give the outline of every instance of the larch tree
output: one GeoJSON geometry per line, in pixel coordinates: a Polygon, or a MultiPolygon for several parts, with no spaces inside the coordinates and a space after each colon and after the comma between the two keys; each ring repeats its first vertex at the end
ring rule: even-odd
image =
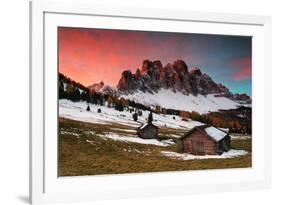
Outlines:
{"type": "Polygon", "coordinates": [[[147,120],[148,124],[152,124],[153,119],[153,115],[151,110],[148,116],[148,122],[147,120]]]}

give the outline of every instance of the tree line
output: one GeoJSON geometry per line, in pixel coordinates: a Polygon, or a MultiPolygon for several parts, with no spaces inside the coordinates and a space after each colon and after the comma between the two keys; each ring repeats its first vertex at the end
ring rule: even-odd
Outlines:
{"type": "Polygon", "coordinates": [[[173,115],[180,116],[183,120],[187,121],[189,119],[218,127],[224,128],[228,128],[230,132],[243,133],[251,133],[251,124],[248,118],[246,122],[237,118],[231,118],[223,116],[224,115],[218,116],[213,113],[207,114],[201,114],[197,112],[193,111],[191,112],[173,109],[169,109],[156,106],[153,108],[134,101],[107,94],[98,93],[90,90],[84,86],[66,77],[62,74],[60,74],[59,79],[59,99],[68,99],[75,102],[82,101],[98,105],[105,106],[112,108],[119,111],[124,111],[125,109],[131,113],[134,120],[137,121],[138,117],[142,115],[142,111],[140,110],[145,110],[160,114],[169,115],[173,115]]]}

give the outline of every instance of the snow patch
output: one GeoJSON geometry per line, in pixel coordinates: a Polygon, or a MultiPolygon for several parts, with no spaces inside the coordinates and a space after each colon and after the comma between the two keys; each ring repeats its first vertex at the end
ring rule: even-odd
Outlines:
{"type": "Polygon", "coordinates": [[[205,96],[200,94],[196,96],[192,95],[186,95],[179,92],[174,92],[169,89],[162,89],[155,93],[151,93],[139,91],[132,94],[126,95],[121,95],[123,98],[132,100],[136,102],[144,104],[148,106],[156,106],[158,105],[164,108],[176,109],[181,110],[189,111],[190,112],[195,111],[201,114],[205,114],[205,113],[217,111],[222,109],[226,110],[231,109],[235,109],[241,106],[241,103],[237,102],[225,97],[218,97],[218,94],[210,94],[205,96]]]}
{"type": "Polygon", "coordinates": [[[86,140],[86,142],[92,144],[90,145],[95,145],[95,141],[91,140],[86,140]]]}
{"type": "Polygon", "coordinates": [[[183,135],[170,134],[167,135],[172,138],[176,138],[180,139],[182,136],[183,135]]]}
{"type": "Polygon", "coordinates": [[[219,141],[225,137],[228,134],[212,126],[211,126],[209,127],[208,127],[204,129],[206,133],[210,136],[216,141],[218,142],[219,141]]]}
{"type": "Polygon", "coordinates": [[[159,141],[155,139],[144,139],[131,136],[131,137],[126,136],[122,136],[114,133],[107,133],[103,134],[99,134],[98,136],[102,138],[110,139],[112,140],[125,142],[130,143],[148,144],[150,145],[163,146],[165,147],[173,144],[175,143],[170,140],[167,140],[159,141]]]}
{"type": "Polygon", "coordinates": [[[236,150],[232,149],[227,152],[222,153],[224,154],[218,155],[205,155],[199,156],[186,153],[180,153],[165,151],[161,151],[161,154],[164,156],[176,159],[183,160],[188,160],[205,159],[217,159],[232,158],[242,156],[247,154],[248,152],[244,150],[236,150]]]}
{"type": "Polygon", "coordinates": [[[111,130],[119,131],[123,132],[136,133],[136,130],[127,129],[115,128],[111,128],[111,130]]]}
{"type": "Polygon", "coordinates": [[[138,128],[141,129],[145,128],[145,127],[149,124],[145,123],[138,128]]]}
{"type": "Polygon", "coordinates": [[[84,134],[91,135],[95,135],[97,133],[94,131],[84,131],[84,134]]]}
{"type": "Polygon", "coordinates": [[[77,133],[66,131],[60,131],[60,134],[67,135],[79,136],[79,134],[77,133]]]}
{"type": "Polygon", "coordinates": [[[243,140],[249,139],[253,138],[249,135],[243,135],[235,134],[231,134],[230,136],[232,140],[240,140],[238,139],[243,140]]]}

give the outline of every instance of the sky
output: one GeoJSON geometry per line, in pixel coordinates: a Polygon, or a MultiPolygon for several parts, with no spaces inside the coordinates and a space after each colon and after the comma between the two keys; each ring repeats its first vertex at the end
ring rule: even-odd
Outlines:
{"type": "Polygon", "coordinates": [[[164,66],[179,59],[184,60],[190,69],[195,66],[200,68],[203,72],[208,74],[215,82],[224,84],[234,93],[245,93],[251,96],[251,88],[252,80],[251,76],[252,64],[251,58],[252,52],[252,38],[244,36],[234,36],[164,32],[138,31],[112,30],[85,28],[76,28],[58,27],[58,58],[59,72],[86,86],[102,81],[106,84],[116,86],[121,76],[122,71],[130,69],[134,74],[137,68],[141,68],[143,60],[148,59],[152,61],[156,60],[160,60],[164,66]]]}

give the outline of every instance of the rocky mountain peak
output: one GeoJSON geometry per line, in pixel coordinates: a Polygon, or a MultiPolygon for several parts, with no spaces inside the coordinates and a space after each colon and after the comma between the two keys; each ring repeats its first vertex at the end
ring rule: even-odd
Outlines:
{"type": "Polygon", "coordinates": [[[152,65],[154,69],[158,70],[162,70],[163,69],[163,65],[162,65],[161,61],[157,60],[153,62],[152,65]]]}
{"type": "Polygon", "coordinates": [[[92,84],[93,85],[88,86],[89,90],[93,92],[98,92],[104,87],[104,83],[102,80],[101,82],[92,84]]]}
{"type": "Polygon", "coordinates": [[[126,70],[122,72],[121,78],[118,83],[117,88],[122,91],[131,90],[133,90],[137,88],[134,86],[135,82],[135,76],[137,75],[133,74],[132,74],[131,70],[126,70]]]}
{"type": "Polygon", "coordinates": [[[148,60],[144,60],[142,66],[141,73],[144,74],[149,72],[149,71],[152,67],[152,62],[148,60]]]}
{"type": "Polygon", "coordinates": [[[164,68],[160,60],[155,60],[157,61],[144,60],[142,66],[141,70],[137,69],[134,75],[129,69],[123,72],[118,84],[117,89],[125,93],[131,93],[140,90],[144,92],[148,92],[152,93],[157,91],[162,88],[166,89],[170,89],[176,92],[178,91],[188,95],[189,94],[197,95],[199,93],[204,95],[212,93],[216,93],[221,92],[226,90],[215,83],[207,74],[203,74],[199,68],[195,67],[189,73],[187,64],[182,60],[177,60],[172,63],[168,63],[164,68]]]}
{"type": "Polygon", "coordinates": [[[188,73],[188,67],[184,61],[182,60],[176,60],[173,64],[173,66],[176,72],[179,73],[184,73],[184,74],[188,73]]]}
{"type": "Polygon", "coordinates": [[[201,68],[195,67],[191,69],[190,73],[194,75],[201,76],[202,74],[201,70],[199,69],[201,68]]]}
{"type": "Polygon", "coordinates": [[[121,77],[118,83],[117,87],[117,91],[123,94],[131,94],[139,91],[152,93],[157,93],[161,89],[169,89],[175,92],[180,92],[186,95],[196,95],[200,94],[202,95],[215,94],[219,97],[225,97],[230,98],[234,100],[248,100],[251,98],[249,96],[241,94],[237,94],[235,95],[230,92],[228,88],[221,84],[219,84],[213,81],[212,78],[205,73],[203,73],[201,69],[197,67],[193,68],[189,71],[186,63],[182,60],[177,60],[164,66],[162,64],[159,60],[154,61],[148,60],[144,60],[141,69],[138,68],[135,73],[132,73],[131,70],[126,70],[122,72],[121,77]]]}
{"type": "Polygon", "coordinates": [[[139,80],[140,80],[142,75],[141,76],[141,72],[139,68],[138,68],[135,73],[136,79],[139,80]]]}

